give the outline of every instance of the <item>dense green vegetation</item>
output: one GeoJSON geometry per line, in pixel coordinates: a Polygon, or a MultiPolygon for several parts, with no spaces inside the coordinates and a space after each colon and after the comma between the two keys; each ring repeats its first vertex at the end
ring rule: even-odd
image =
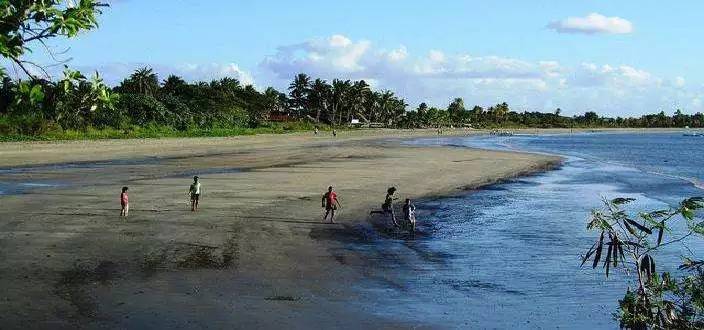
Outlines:
{"type": "Polygon", "coordinates": [[[315,126],[348,126],[353,119],[378,127],[415,128],[472,126],[476,128],[521,127],[552,128],[585,127],[703,127],[704,114],[687,115],[677,111],[672,117],[662,113],[634,118],[603,118],[593,112],[571,117],[562,116],[560,108],[552,113],[512,111],[506,102],[485,109],[479,106],[466,109],[461,98],[454,99],[445,110],[423,104],[410,112],[405,101],[389,91],[374,91],[363,81],[334,80],[331,84],[321,79],[312,79],[304,74],[297,75],[285,94],[270,87],[261,92],[249,85],[245,86],[233,78],[191,83],[173,75],[162,80],[149,68],[138,69],[113,89],[105,85],[98,75],[89,79],[78,72],[67,68],[62,79],[55,82],[44,80],[15,81],[5,76],[0,87],[0,135],[2,140],[107,138],[179,136],[221,136],[311,129],[315,126]],[[272,119],[286,123],[272,124],[272,119]]]}
{"type": "Polygon", "coordinates": [[[689,257],[683,257],[683,261],[679,268],[679,274],[664,272],[659,273],[656,264],[657,252],[667,245],[683,245],[684,240],[691,237],[700,239],[704,237],[704,222],[696,217],[696,212],[704,207],[704,197],[693,197],[684,200],[675,208],[629,214],[625,206],[635,200],[631,198],[618,198],[611,200],[604,200],[604,209],[594,210],[587,227],[589,230],[599,232],[599,237],[582,259],[582,266],[589,260],[593,269],[602,264],[607,278],[612,270],[621,269],[628,274],[635,274],[636,281],[629,288],[619,303],[619,309],[615,316],[620,322],[621,328],[630,329],[704,329],[704,260],[695,260],[691,249],[689,257]]]}
{"type": "Polygon", "coordinates": [[[0,140],[192,136],[217,136],[310,129],[315,125],[348,126],[355,118],[362,123],[377,126],[412,128],[449,126],[504,127],[703,127],[703,114],[685,115],[678,111],[671,117],[662,113],[635,118],[604,118],[590,111],[581,116],[565,117],[558,108],[554,113],[512,111],[505,102],[485,109],[477,106],[467,110],[461,97],[453,100],[446,109],[428,107],[424,102],[415,110],[409,111],[407,103],[390,91],[373,91],[365,81],[334,80],[330,83],[301,74],[295,77],[286,94],[271,87],[259,92],[252,86],[243,86],[237,79],[227,78],[206,82],[189,83],[176,76],[170,76],[162,81],[150,68],[140,68],[114,88],[106,86],[98,74],[90,79],[67,67],[61,80],[52,81],[43,67],[22,58],[26,53],[45,45],[45,41],[57,37],[72,38],[80,32],[97,27],[97,16],[104,4],[91,0],[83,0],[70,6],[59,0],[47,1],[14,1],[0,2],[2,21],[0,25],[0,56],[24,74],[25,80],[12,80],[0,69],[0,140]],[[271,119],[290,122],[286,124],[270,124],[271,119]]]}
{"type": "Polygon", "coordinates": [[[591,111],[572,117],[563,116],[560,108],[550,113],[511,110],[506,102],[485,108],[479,106],[466,107],[462,98],[456,98],[445,108],[430,107],[425,102],[411,110],[404,100],[388,90],[372,90],[366,82],[335,79],[330,82],[299,73],[284,92],[270,87],[260,91],[231,77],[207,82],[187,82],[173,75],[161,80],[150,68],[140,68],[116,86],[107,86],[97,72],[92,78],[66,67],[62,79],[51,79],[44,66],[26,59],[26,53],[44,49],[48,57],[61,63],[45,42],[54,38],[73,38],[81,32],[97,28],[97,17],[105,4],[93,0],[67,1],[57,0],[41,1],[5,0],[0,3],[0,54],[2,58],[0,69],[0,140],[109,138],[177,136],[216,136],[290,131],[320,127],[347,127],[356,119],[362,126],[402,128],[457,127],[493,128],[534,127],[538,128],[597,127],[704,127],[704,114],[687,115],[678,110],[671,117],[662,112],[637,118],[614,118],[602,117],[591,111]],[[24,79],[10,79],[4,68],[13,67],[24,79]]]}

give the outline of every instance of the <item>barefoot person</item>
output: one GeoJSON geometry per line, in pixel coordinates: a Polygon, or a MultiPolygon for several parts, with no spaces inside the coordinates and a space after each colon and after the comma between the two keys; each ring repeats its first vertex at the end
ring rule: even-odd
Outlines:
{"type": "Polygon", "coordinates": [[[394,226],[398,226],[398,222],[396,220],[394,211],[393,206],[393,200],[397,198],[392,197],[397,189],[395,187],[391,187],[387,190],[387,194],[384,202],[382,205],[382,211],[371,211],[370,214],[390,214],[393,222],[394,226]]]}
{"type": "Polygon", "coordinates": [[[189,191],[191,202],[191,211],[193,212],[197,211],[199,203],[199,201],[201,193],[201,183],[199,182],[199,178],[198,176],[194,176],[194,180],[192,184],[190,186],[189,191]]]}
{"type": "Polygon", "coordinates": [[[129,208],[129,200],[127,190],[128,192],[128,187],[122,187],[120,198],[121,204],[121,209],[120,216],[122,217],[126,217],[128,216],[129,208]]]}
{"type": "Polygon", "coordinates": [[[415,206],[411,201],[410,199],[406,199],[403,208],[404,220],[411,234],[415,234],[416,221],[415,210],[416,210],[415,206]]]}
{"type": "Polygon", "coordinates": [[[335,210],[340,206],[341,206],[333,187],[329,186],[327,192],[323,196],[321,201],[322,205],[326,210],[326,212],[323,218],[323,222],[325,222],[329,214],[330,216],[330,223],[334,223],[335,210]]]}

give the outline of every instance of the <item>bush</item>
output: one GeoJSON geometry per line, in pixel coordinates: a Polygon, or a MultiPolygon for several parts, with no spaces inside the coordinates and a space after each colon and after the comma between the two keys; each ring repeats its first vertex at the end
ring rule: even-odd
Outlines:
{"type": "Polygon", "coordinates": [[[124,111],[131,119],[133,124],[143,126],[149,123],[167,124],[171,124],[175,121],[175,117],[161,102],[151,95],[133,94],[123,94],[117,104],[118,111],[124,111]]]}
{"type": "Polygon", "coordinates": [[[0,117],[0,135],[16,135],[35,136],[44,134],[53,129],[57,129],[57,127],[52,123],[46,120],[40,115],[8,115],[0,117]]]}
{"type": "Polygon", "coordinates": [[[15,135],[18,133],[17,132],[9,117],[10,116],[0,116],[0,135],[7,136],[11,135],[15,135]]]}
{"type": "Polygon", "coordinates": [[[178,97],[168,94],[159,96],[159,100],[173,116],[174,120],[173,124],[176,129],[181,130],[186,130],[189,125],[193,122],[190,108],[180,99],[178,97]]]}

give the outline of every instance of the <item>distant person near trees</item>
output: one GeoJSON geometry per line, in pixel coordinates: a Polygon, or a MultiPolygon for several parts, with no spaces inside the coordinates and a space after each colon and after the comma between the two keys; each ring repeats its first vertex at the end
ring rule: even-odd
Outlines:
{"type": "Polygon", "coordinates": [[[321,201],[322,205],[326,210],[326,212],[323,218],[324,223],[330,214],[330,223],[334,223],[334,218],[336,209],[341,206],[337,196],[337,194],[332,186],[329,186],[327,192],[323,196],[321,201]]]}
{"type": "Polygon", "coordinates": [[[397,221],[395,215],[393,207],[393,200],[395,200],[394,194],[397,189],[395,187],[391,187],[387,189],[387,194],[384,202],[382,205],[382,210],[374,210],[370,212],[370,215],[375,214],[390,214],[392,219],[393,225],[397,227],[399,226],[397,221]]]}
{"type": "Polygon", "coordinates": [[[127,190],[128,192],[128,187],[124,186],[126,187],[122,187],[120,198],[121,205],[121,209],[120,216],[122,217],[126,217],[128,216],[129,208],[129,200],[127,190]]]}
{"type": "Polygon", "coordinates": [[[189,192],[191,203],[191,211],[194,212],[198,210],[200,195],[201,197],[201,183],[199,182],[199,178],[198,176],[194,176],[193,180],[194,180],[192,184],[190,185],[189,192]]]}

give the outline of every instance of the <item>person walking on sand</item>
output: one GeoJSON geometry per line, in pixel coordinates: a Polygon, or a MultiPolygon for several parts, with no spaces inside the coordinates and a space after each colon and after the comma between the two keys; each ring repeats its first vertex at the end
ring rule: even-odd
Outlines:
{"type": "Polygon", "coordinates": [[[121,209],[120,216],[122,217],[126,217],[128,216],[129,208],[129,200],[127,190],[128,192],[128,187],[124,186],[126,187],[122,187],[120,198],[121,205],[121,209]]]}
{"type": "Polygon", "coordinates": [[[393,206],[393,200],[396,199],[393,195],[397,189],[395,187],[391,187],[387,190],[387,194],[384,202],[382,205],[382,210],[380,211],[376,210],[375,212],[374,210],[370,212],[370,215],[375,214],[390,214],[392,219],[393,225],[399,227],[398,223],[395,217],[393,206]]]}
{"type": "Polygon", "coordinates": [[[333,187],[329,186],[327,192],[323,196],[321,201],[322,205],[326,210],[326,212],[323,218],[323,222],[325,222],[329,214],[330,216],[330,223],[334,223],[335,210],[341,206],[333,187]]]}
{"type": "Polygon", "coordinates": [[[199,201],[201,193],[201,183],[199,182],[199,178],[198,176],[194,176],[194,180],[192,184],[190,186],[189,191],[191,203],[191,211],[193,212],[197,211],[199,205],[199,201]]]}
{"type": "Polygon", "coordinates": [[[416,223],[415,206],[410,199],[406,199],[403,208],[404,220],[409,229],[410,233],[413,234],[415,233],[416,223]]]}

